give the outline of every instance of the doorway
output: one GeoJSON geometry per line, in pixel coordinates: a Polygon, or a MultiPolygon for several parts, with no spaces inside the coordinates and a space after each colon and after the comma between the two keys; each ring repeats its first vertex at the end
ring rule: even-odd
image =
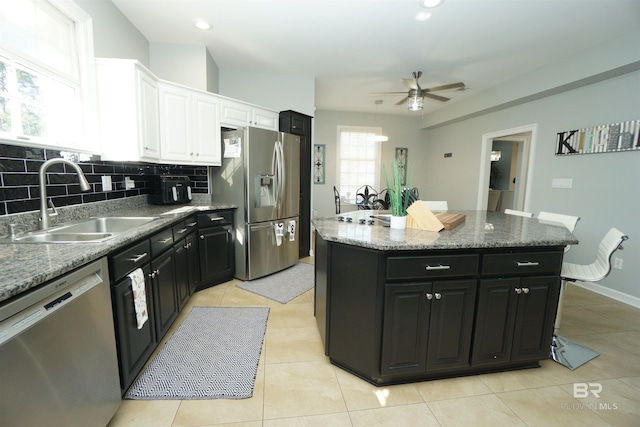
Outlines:
{"type": "Polygon", "coordinates": [[[537,124],[530,124],[525,126],[484,134],[482,140],[477,209],[482,210],[497,210],[502,211],[506,208],[521,210],[528,210],[530,203],[530,191],[528,191],[533,172],[533,162],[537,137],[537,124]],[[501,146],[509,153],[509,167],[503,165],[499,173],[507,183],[500,184],[502,188],[490,190],[490,186],[498,181],[496,177],[496,152],[492,162],[492,151],[501,151],[492,149],[501,146]]]}

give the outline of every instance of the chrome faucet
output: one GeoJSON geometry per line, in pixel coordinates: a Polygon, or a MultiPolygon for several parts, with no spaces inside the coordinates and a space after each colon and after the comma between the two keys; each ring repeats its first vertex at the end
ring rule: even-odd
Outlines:
{"type": "Polygon", "coordinates": [[[81,190],[86,191],[90,190],[91,188],[82,171],[78,165],[68,160],[61,158],[57,158],[46,161],[39,169],[40,203],[40,208],[39,229],[43,230],[51,227],[51,216],[56,216],[57,212],[53,203],[50,199],[48,203],[52,211],[50,213],[47,205],[46,184],[46,170],[52,165],[62,163],[71,166],[76,172],[78,176],[81,190]]]}

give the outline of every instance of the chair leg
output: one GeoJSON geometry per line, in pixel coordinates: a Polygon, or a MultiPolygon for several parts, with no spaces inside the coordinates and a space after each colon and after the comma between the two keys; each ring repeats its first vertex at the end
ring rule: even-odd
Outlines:
{"type": "Polygon", "coordinates": [[[572,370],[576,369],[599,355],[600,353],[577,343],[559,335],[560,324],[562,316],[564,295],[566,288],[567,280],[562,279],[558,305],[554,327],[554,332],[551,344],[549,357],[556,362],[572,370]]]}

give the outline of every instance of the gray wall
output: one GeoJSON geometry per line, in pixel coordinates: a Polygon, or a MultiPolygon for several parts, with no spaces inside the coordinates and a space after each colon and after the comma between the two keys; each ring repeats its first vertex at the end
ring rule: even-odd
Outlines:
{"type": "Polygon", "coordinates": [[[110,0],[74,0],[78,5],[92,17],[93,25],[94,51],[96,57],[136,59],[146,66],[150,67],[149,48],[149,42],[142,34],[116,7],[110,0]]]}
{"type": "Polygon", "coordinates": [[[624,270],[613,270],[610,276],[601,282],[601,291],[640,307],[640,222],[636,219],[640,208],[640,151],[567,156],[555,156],[556,133],[564,131],[640,118],[640,72],[636,71],[594,84],[517,106],[427,131],[427,181],[432,189],[440,183],[453,183],[445,188],[450,207],[454,210],[475,209],[479,168],[479,158],[482,135],[531,124],[538,124],[537,148],[534,157],[534,166],[530,210],[536,214],[542,210],[580,216],[574,235],[581,241],[566,254],[565,261],[589,264],[595,257],[597,245],[609,228],[616,227],[629,235],[630,239],[615,256],[624,259],[624,270]],[[551,189],[551,178],[573,178],[573,189],[551,189]],[[442,153],[446,151],[454,152],[452,159],[442,159],[442,153]]]}
{"type": "MultiPolygon", "coordinates": [[[[377,126],[382,128],[383,134],[389,137],[389,141],[381,143],[381,154],[382,164],[388,169],[395,156],[395,147],[408,147],[408,168],[409,186],[418,188],[422,197],[427,183],[427,176],[424,164],[427,158],[427,146],[424,142],[425,131],[419,129],[420,118],[415,116],[379,115],[374,116],[370,113],[360,113],[319,110],[316,113],[313,144],[325,144],[325,184],[312,184],[313,200],[312,210],[320,217],[334,215],[333,188],[336,184],[337,138],[337,125],[366,126],[377,126]]],[[[386,187],[381,169],[381,189],[386,187]]]]}

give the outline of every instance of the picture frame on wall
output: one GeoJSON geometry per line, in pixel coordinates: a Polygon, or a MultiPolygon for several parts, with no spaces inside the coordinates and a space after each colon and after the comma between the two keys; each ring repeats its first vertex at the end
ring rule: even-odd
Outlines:
{"type": "Polygon", "coordinates": [[[314,144],[313,153],[313,180],[314,184],[325,184],[325,144],[314,144]]]}
{"type": "Polygon", "coordinates": [[[406,185],[406,169],[408,158],[408,148],[404,147],[396,147],[395,152],[395,156],[398,166],[400,170],[401,180],[401,185],[404,186],[406,185]]]}

